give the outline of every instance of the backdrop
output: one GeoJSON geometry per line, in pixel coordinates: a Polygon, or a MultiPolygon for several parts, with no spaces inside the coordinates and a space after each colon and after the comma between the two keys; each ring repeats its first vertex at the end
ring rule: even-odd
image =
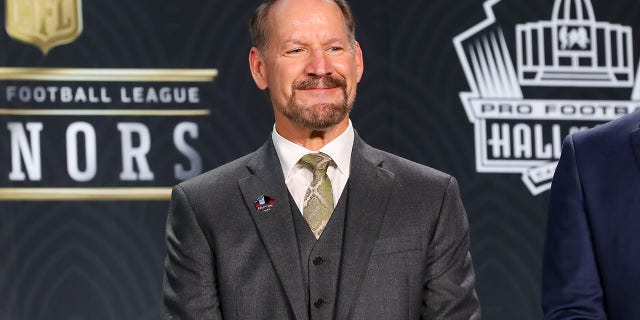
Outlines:
{"type": "MultiPolygon", "coordinates": [[[[164,231],[170,186],[250,152],[266,141],[273,124],[270,106],[263,93],[255,88],[246,64],[250,46],[246,22],[258,1],[170,0],[5,0],[2,17],[6,29],[0,35],[0,320],[161,319],[164,231]]],[[[364,51],[365,71],[352,117],[356,130],[369,144],[457,176],[471,225],[472,254],[484,319],[540,319],[541,261],[546,215],[547,192],[564,135],[594,126],[634,110],[640,105],[637,72],[640,25],[640,2],[629,0],[544,0],[432,0],[379,1],[351,0],[357,23],[357,37],[364,51]]]]}

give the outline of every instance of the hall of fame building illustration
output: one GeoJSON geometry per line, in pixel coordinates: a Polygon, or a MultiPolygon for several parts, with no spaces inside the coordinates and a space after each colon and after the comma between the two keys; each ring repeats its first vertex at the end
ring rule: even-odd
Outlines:
{"type": "Polygon", "coordinates": [[[468,117],[475,127],[476,168],[478,172],[493,173],[520,173],[523,181],[532,194],[536,195],[548,190],[561,152],[562,141],[566,135],[606,122],[640,108],[640,80],[635,69],[631,27],[597,20],[590,0],[555,0],[550,20],[524,23],[513,26],[500,25],[492,9],[501,0],[489,0],[484,3],[486,19],[452,39],[470,88],[470,92],[461,92],[460,96],[468,117]],[[522,87],[533,87],[610,88],[628,88],[631,92],[630,100],[588,100],[572,98],[552,99],[525,98],[522,87]],[[507,39],[503,30],[508,27],[514,27],[515,39],[507,39]],[[515,52],[515,64],[510,52],[515,52]]]}

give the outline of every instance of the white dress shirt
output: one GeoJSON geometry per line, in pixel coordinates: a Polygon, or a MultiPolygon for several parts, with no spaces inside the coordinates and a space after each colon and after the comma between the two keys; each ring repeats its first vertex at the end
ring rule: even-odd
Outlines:
{"type": "Polygon", "coordinates": [[[332,158],[336,166],[329,166],[326,173],[331,181],[335,207],[346,185],[350,171],[351,154],[354,141],[354,131],[350,120],[349,125],[347,129],[335,139],[330,142],[317,151],[311,151],[286,139],[279,135],[274,125],[272,133],[272,139],[277,154],[280,161],[285,179],[285,183],[296,204],[302,213],[305,193],[311,183],[313,176],[312,172],[301,165],[297,163],[305,154],[312,153],[323,152],[332,158]]]}

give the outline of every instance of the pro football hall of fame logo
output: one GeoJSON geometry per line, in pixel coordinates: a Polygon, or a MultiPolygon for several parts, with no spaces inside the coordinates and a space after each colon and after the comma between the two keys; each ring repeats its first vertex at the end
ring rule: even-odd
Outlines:
{"type": "Polygon", "coordinates": [[[550,20],[508,25],[502,24],[497,20],[493,8],[501,0],[489,0],[484,3],[486,19],[452,39],[470,88],[470,92],[461,92],[460,96],[468,118],[475,126],[476,171],[490,173],[519,173],[524,183],[534,196],[549,189],[561,150],[562,140],[566,135],[601,124],[640,108],[640,85],[639,72],[635,70],[631,27],[597,20],[590,0],[555,0],[550,20]],[[623,99],[593,98],[595,91],[600,98],[610,91],[622,92],[623,99]],[[515,34],[510,39],[506,34],[515,34]]]}
{"type": "Polygon", "coordinates": [[[6,0],[6,31],[13,38],[36,46],[46,55],[52,47],[72,42],[81,34],[83,29],[81,0],[6,0]]]}

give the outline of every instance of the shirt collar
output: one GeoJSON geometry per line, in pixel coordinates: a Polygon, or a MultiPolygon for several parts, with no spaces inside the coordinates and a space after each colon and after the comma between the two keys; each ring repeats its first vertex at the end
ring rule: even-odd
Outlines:
{"type": "MultiPolygon", "coordinates": [[[[333,140],[324,146],[318,151],[326,154],[330,156],[336,164],[337,168],[343,175],[348,176],[350,171],[350,167],[351,153],[354,141],[354,132],[351,121],[349,119],[349,125],[346,130],[333,140]]],[[[272,140],[282,168],[285,179],[303,155],[316,152],[307,149],[290,141],[279,135],[274,125],[272,132],[272,140]]]]}

